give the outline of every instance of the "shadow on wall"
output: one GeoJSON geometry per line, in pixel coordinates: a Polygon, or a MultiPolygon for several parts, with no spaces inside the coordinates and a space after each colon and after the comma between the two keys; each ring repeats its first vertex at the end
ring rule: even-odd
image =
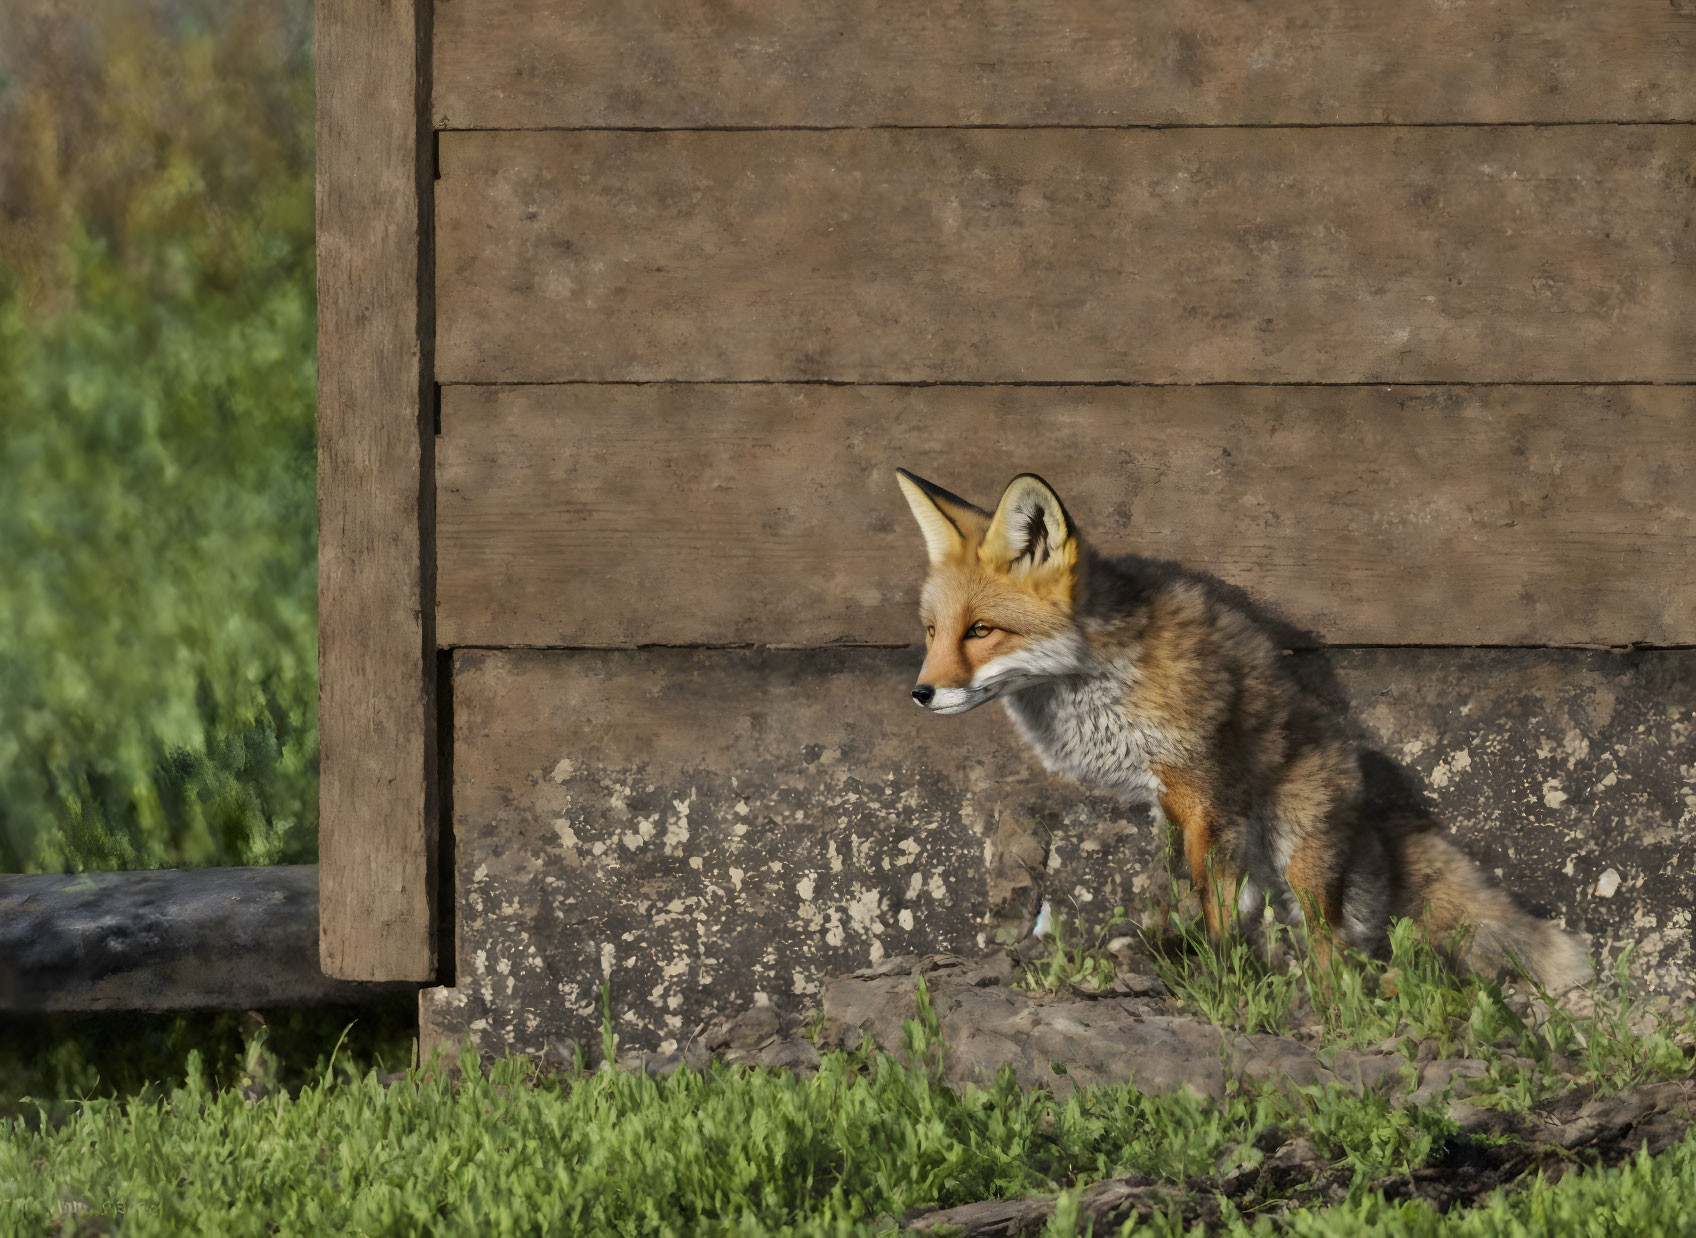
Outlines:
{"type": "MultiPolygon", "coordinates": [[[[1356,651],[1328,648],[1318,634],[1288,621],[1272,607],[1241,588],[1174,561],[1135,555],[1114,555],[1108,561],[1138,577],[1157,582],[1183,575],[1200,582],[1214,597],[1251,618],[1292,660],[1291,671],[1306,697],[1341,727],[1357,744],[1363,785],[1363,813],[1367,821],[1398,840],[1433,831],[1448,832],[1461,822],[1447,820],[1434,806],[1434,797],[1425,790],[1430,780],[1416,769],[1372,743],[1369,730],[1356,715],[1354,693],[1338,675],[1338,659],[1356,651]]],[[[1558,919],[1573,909],[1573,899],[1547,882],[1517,883],[1513,872],[1497,868],[1495,876],[1522,906],[1540,917],[1558,919]]],[[[1527,709],[1518,741],[1526,749],[1540,746],[1542,738],[1536,715],[1527,709]]],[[[1500,845],[1481,851],[1476,838],[1457,837],[1464,850],[1482,865],[1499,857],[1500,845]]],[[[1393,659],[1400,650],[1370,650],[1378,656],[1393,659]]],[[[1420,654],[1442,656],[1443,650],[1419,650],[1420,654]]],[[[1546,651],[1527,651],[1522,653],[1534,657],[1546,651]]]]}

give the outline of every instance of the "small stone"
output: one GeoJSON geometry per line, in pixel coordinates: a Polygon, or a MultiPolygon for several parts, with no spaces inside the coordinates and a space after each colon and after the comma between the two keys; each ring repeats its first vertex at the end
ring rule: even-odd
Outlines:
{"type": "Polygon", "coordinates": [[[1022,962],[1035,962],[1048,956],[1052,952],[1052,947],[1044,937],[1032,936],[1027,938],[1016,947],[1014,954],[1017,959],[1022,962]]]}
{"type": "Polygon", "coordinates": [[[1488,1068],[1486,1063],[1473,1059],[1446,1059],[1429,1062],[1420,1068],[1418,1087],[1407,1098],[1407,1103],[1414,1106],[1427,1105],[1446,1094],[1453,1098],[1467,1097],[1477,1091],[1476,1081],[1487,1078],[1488,1068]]]}
{"type": "Polygon", "coordinates": [[[1460,1100],[1452,1100],[1445,1109],[1445,1116],[1451,1121],[1456,1123],[1462,1133],[1476,1135],[1493,1133],[1506,1126],[1506,1119],[1501,1111],[1486,1107],[1475,1106],[1460,1100]]]}
{"type": "Polygon", "coordinates": [[[758,1058],[758,1066],[776,1069],[786,1069],[797,1072],[816,1070],[820,1063],[819,1052],[806,1040],[781,1040],[762,1050],[758,1058]]]}
{"type": "Polygon", "coordinates": [[[1123,972],[1116,975],[1113,986],[1115,991],[1122,994],[1141,997],[1156,997],[1165,996],[1168,991],[1165,985],[1158,977],[1141,973],[1123,972]]]}
{"type": "Polygon", "coordinates": [[[971,962],[962,969],[962,979],[975,987],[991,987],[1008,984],[1014,977],[1014,959],[1007,951],[995,951],[971,962]]]}
{"type": "Polygon", "coordinates": [[[541,1063],[544,1069],[550,1071],[576,1070],[579,1063],[579,1044],[574,1038],[551,1037],[546,1041],[541,1063]]]}
{"type": "Polygon", "coordinates": [[[663,1077],[668,1076],[675,1072],[683,1062],[683,1055],[679,1051],[645,1057],[642,1067],[648,1076],[663,1077]]]}
{"type": "Polygon", "coordinates": [[[1621,878],[1617,871],[1611,867],[1604,870],[1595,883],[1594,892],[1598,897],[1607,898],[1613,897],[1621,883],[1621,878]]]}
{"type": "Polygon", "coordinates": [[[769,1006],[755,1006],[715,1029],[703,1038],[709,1048],[723,1047],[749,1049],[758,1047],[780,1031],[780,1018],[777,1011],[769,1006]]]}
{"type": "Polygon", "coordinates": [[[1326,1161],[1312,1141],[1305,1137],[1298,1137],[1279,1146],[1264,1162],[1262,1169],[1277,1184],[1286,1184],[1295,1181],[1311,1180],[1316,1174],[1326,1167],[1326,1161]]]}
{"type": "Polygon", "coordinates": [[[1576,987],[1560,995],[1556,1000],[1556,1007],[1574,1018],[1583,1019],[1593,1018],[1596,1013],[1596,1005],[1594,991],[1581,987],[1576,987]]]}
{"type": "Polygon", "coordinates": [[[1634,1012],[1627,1020],[1627,1026],[1632,1033],[1640,1037],[1646,1037],[1652,1035],[1659,1029],[1661,1022],[1654,1011],[1645,1009],[1634,1012]]]}

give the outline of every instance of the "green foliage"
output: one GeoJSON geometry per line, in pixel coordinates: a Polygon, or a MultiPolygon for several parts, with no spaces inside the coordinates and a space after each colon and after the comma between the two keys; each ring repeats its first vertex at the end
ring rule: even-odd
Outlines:
{"type": "MultiPolygon", "coordinates": [[[[89,1100],[48,1121],[0,1120],[0,1223],[9,1232],[97,1229],[119,1218],[123,1234],[319,1234],[885,1234],[909,1208],[1076,1190],[1107,1175],[1141,1174],[1182,1187],[1259,1159],[1267,1143],[1301,1131],[1354,1177],[1347,1204],[1272,1220],[1228,1213],[1224,1231],[1235,1234],[1501,1235],[1567,1231],[1588,1216],[1586,1234],[1683,1233],[1696,1209],[1696,1136],[1657,1159],[1640,1158],[1620,1171],[1570,1175],[1556,1186],[1539,1183],[1459,1217],[1441,1217],[1424,1204],[1388,1203],[1370,1184],[1424,1163],[1450,1127],[1437,1113],[1332,1089],[1236,1096],[1217,1106],[1183,1093],[1153,1098],[1127,1086],[1083,1091],[1065,1103],[1001,1077],[992,1087],[953,1089],[940,1082],[934,1020],[920,1011],[898,1056],[871,1050],[824,1054],[816,1077],[722,1067],[660,1079],[614,1070],[543,1078],[521,1060],[484,1068],[470,1055],[452,1072],[432,1063],[392,1086],[320,1052],[295,1094],[276,1088],[258,1099],[218,1086],[196,1051],[174,1083],[124,1100],[89,1100]]],[[[257,1037],[227,1071],[239,1082],[255,1074],[257,1037]]],[[[1076,1208],[1064,1204],[1046,1233],[1073,1234],[1076,1208]]],[[[1176,1221],[1158,1217],[1130,1232],[1181,1233],[1176,1221]]]]}
{"type": "MultiPolygon", "coordinates": [[[[722,1066],[660,1078],[612,1069],[541,1077],[527,1061],[430,1063],[389,1087],[365,1064],[395,1065],[395,1042],[364,1019],[345,1046],[325,1038],[326,1023],[274,1024],[205,1054],[192,1048],[139,1090],[105,1089],[86,1101],[0,1116],[0,1230],[101,1232],[116,1219],[123,1234],[611,1234],[862,1235],[891,1233],[909,1209],[1057,1193],[1062,1203],[1046,1234],[1075,1234],[1077,1192],[1101,1178],[1134,1174],[1193,1191],[1300,1134],[1346,1175],[1347,1201],[1334,1208],[1270,1218],[1227,1211],[1221,1229],[1229,1234],[1502,1235],[1568,1231],[1586,1218],[1587,1234],[1683,1233],[1696,1207],[1696,1135],[1657,1159],[1641,1158],[1617,1172],[1573,1173],[1556,1186],[1538,1182],[1458,1216],[1442,1217],[1423,1203],[1389,1203],[1373,1183],[1427,1164],[1453,1128],[1440,1109],[1337,1088],[1235,1090],[1218,1104],[1187,1093],[1150,1097],[1131,1085],[1081,1090],[1063,1103],[1044,1090],[1022,1090],[1008,1071],[987,1089],[945,1084],[939,1021],[923,987],[898,1051],[825,1052],[816,1077],[722,1066]]],[[[1176,1216],[1158,1216],[1126,1233],[1182,1234],[1176,1216]]]]}
{"type": "Polygon", "coordinates": [[[315,856],[316,772],[314,411],[315,329],[309,6],[299,0],[234,5],[94,3],[73,7],[26,0],[0,17],[0,206],[9,221],[0,250],[0,634],[0,870],[60,870],[305,861],[315,856]]]}
{"type": "Polygon", "coordinates": [[[524,1062],[501,1062],[486,1072],[467,1056],[461,1078],[430,1067],[391,1087],[327,1067],[292,1099],[279,1091],[252,1104],[239,1092],[215,1089],[194,1054],[182,1083],[163,1094],[81,1104],[60,1123],[0,1125],[0,1203],[24,1225],[122,1215],[125,1233],[762,1234],[882,1233],[908,1208],[1045,1192],[1112,1174],[1143,1173],[1176,1183],[1258,1154],[1253,1145],[1268,1129],[1321,1115],[1315,1132],[1325,1150],[1360,1161],[1362,1176],[1410,1168],[1441,1129],[1441,1120],[1414,1111],[1402,1124],[1425,1137],[1383,1140],[1383,1104],[1317,1090],[1291,1101],[1269,1094],[1213,1106],[1186,1094],[1153,1098],[1126,1087],[1087,1092],[1064,1104],[1042,1091],[1022,1091],[1008,1073],[989,1089],[946,1087],[936,1070],[934,1028],[910,1024],[907,1060],[874,1051],[826,1054],[815,1078],[723,1067],[661,1079],[607,1069],[584,1077],[541,1078],[524,1062]]]}

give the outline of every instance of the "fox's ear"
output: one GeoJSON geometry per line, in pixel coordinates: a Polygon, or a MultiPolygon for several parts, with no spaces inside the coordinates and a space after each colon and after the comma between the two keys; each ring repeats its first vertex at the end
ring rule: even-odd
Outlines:
{"type": "Polygon", "coordinates": [[[1076,542],[1071,522],[1059,497],[1043,479],[1034,474],[1020,474],[1009,483],[992,518],[980,552],[986,563],[998,570],[1019,575],[1036,575],[1069,569],[1077,562],[1076,542]]]}
{"type": "Polygon", "coordinates": [[[989,523],[989,515],[965,500],[903,469],[897,469],[897,478],[904,496],[923,534],[930,562],[936,565],[962,556],[970,545],[980,540],[989,523]]]}

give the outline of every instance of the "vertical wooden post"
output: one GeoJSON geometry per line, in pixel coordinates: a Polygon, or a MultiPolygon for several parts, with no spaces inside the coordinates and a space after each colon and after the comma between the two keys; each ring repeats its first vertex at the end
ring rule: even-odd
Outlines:
{"type": "Polygon", "coordinates": [[[429,0],[318,0],[317,13],[318,460],[320,561],[320,950],[322,970],[332,978],[429,981],[436,971],[434,896],[437,787],[434,686],[433,477],[434,413],[430,215],[433,168],[428,110],[429,0]]]}

